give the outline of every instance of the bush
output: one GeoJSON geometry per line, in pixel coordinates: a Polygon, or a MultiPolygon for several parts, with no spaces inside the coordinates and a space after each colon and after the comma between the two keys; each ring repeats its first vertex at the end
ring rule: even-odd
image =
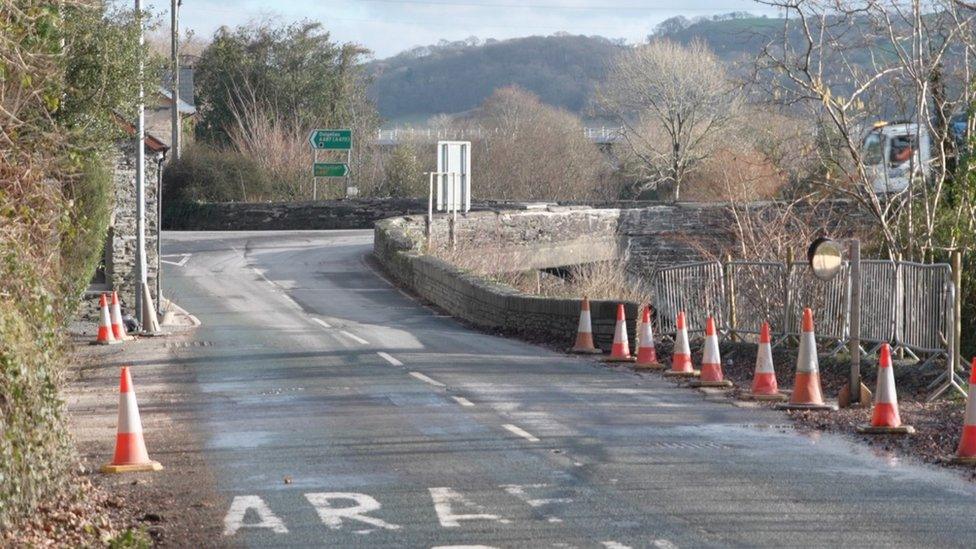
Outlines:
{"type": "Polygon", "coordinates": [[[384,181],[379,187],[373,190],[374,196],[405,197],[426,197],[429,193],[429,184],[424,175],[424,166],[415,146],[409,143],[403,143],[395,147],[384,165],[384,181]]]}
{"type": "Polygon", "coordinates": [[[8,240],[0,239],[0,345],[0,526],[11,523],[16,517],[26,514],[41,503],[57,496],[75,458],[63,416],[62,404],[58,394],[60,367],[63,356],[59,322],[56,316],[57,296],[47,284],[41,267],[22,247],[8,240]]]}
{"type": "Polygon", "coordinates": [[[80,302],[79,298],[87,287],[101,260],[114,197],[113,175],[104,159],[97,157],[91,160],[81,176],[65,185],[65,194],[72,206],[63,220],[59,231],[61,235],[62,294],[67,298],[61,309],[60,319],[68,318],[80,302]]]}
{"type": "Polygon", "coordinates": [[[198,144],[187,149],[178,161],[169,163],[163,172],[163,199],[165,204],[192,202],[252,202],[273,199],[272,185],[267,173],[254,159],[231,149],[220,149],[198,144]]]}

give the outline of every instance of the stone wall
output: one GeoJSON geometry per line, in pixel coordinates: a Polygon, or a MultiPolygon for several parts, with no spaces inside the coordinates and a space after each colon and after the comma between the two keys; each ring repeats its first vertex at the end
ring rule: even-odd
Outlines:
{"type": "Polygon", "coordinates": [[[339,200],[308,202],[234,203],[164,204],[164,229],[169,230],[331,230],[372,228],[375,221],[392,217],[423,213],[427,211],[427,200],[413,199],[345,199],[339,200]]]}
{"type": "MultiPolygon", "coordinates": [[[[575,207],[551,207],[539,210],[477,212],[459,216],[457,224],[457,247],[459,256],[482,255],[495,270],[528,270],[618,259],[624,262],[628,271],[635,275],[650,275],[656,268],[721,256],[737,246],[733,217],[725,205],[653,205],[638,209],[602,209],[575,207]]],[[[423,297],[453,315],[484,328],[525,335],[541,335],[550,340],[572,342],[579,313],[579,300],[544,298],[521,294],[509,287],[493,283],[435,257],[425,254],[424,216],[406,216],[377,222],[374,233],[374,254],[389,273],[423,297]]],[[[611,344],[615,319],[616,302],[593,302],[594,334],[601,345],[611,344]]],[[[434,220],[432,245],[439,249],[448,245],[448,218],[440,216],[434,220]]],[[[835,203],[830,211],[831,218],[849,219],[851,211],[844,216],[835,203]]],[[[631,324],[637,313],[637,304],[626,304],[631,324]]],[[[754,208],[755,215],[762,215],[763,208],[754,208]]]]}
{"type": "MultiPolygon", "coordinates": [[[[127,311],[134,311],[137,275],[136,262],[136,231],[137,219],[135,183],[136,177],[136,150],[133,140],[126,140],[119,143],[115,155],[115,204],[110,222],[109,239],[110,254],[106,259],[106,277],[110,288],[118,291],[122,305],[127,311]]],[[[157,210],[157,183],[158,165],[152,154],[147,150],[145,184],[146,210],[145,234],[147,267],[147,278],[154,303],[159,302],[156,292],[158,219],[157,210]]]]}
{"type": "MultiPolygon", "coordinates": [[[[579,317],[579,301],[574,299],[555,299],[523,295],[509,287],[489,282],[482,278],[465,272],[440,259],[422,254],[423,236],[416,231],[416,219],[396,218],[378,222],[375,228],[374,255],[390,274],[419,295],[454,316],[482,328],[529,337],[542,338],[568,347],[573,343],[579,317]]],[[[617,302],[593,301],[591,307],[594,335],[597,345],[608,348],[612,342],[617,302]]],[[[629,330],[633,333],[633,322],[637,314],[637,304],[626,303],[627,315],[630,320],[629,330]]]]}

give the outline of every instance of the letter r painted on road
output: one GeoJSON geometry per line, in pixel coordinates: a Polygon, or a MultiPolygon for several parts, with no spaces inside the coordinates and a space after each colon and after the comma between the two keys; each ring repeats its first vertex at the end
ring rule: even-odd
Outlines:
{"type": "Polygon", "coordinates": [[[224,520],[225,527],[224,536],[233,536],[240,528],[248,528],[269,529],[277,534],[287,534],[288,530],[281,519],[274,514],[268,506],[259,496],[253,495],[246,496],[235,496],[224,520]],[[244,523],[248,510],[252,510],[259,522],[244,523]]]}
{"type": "Polygon", "coordinates": [[[378,518],[368,516],[364,514],[381,509],[381,505],[378,501],[369,495],[357,493],[349,493],[334,492],[330,493],[308,493],[304,496],[315,508],[318,515],[324,524],[333,529],[341,529],[344,519],[361,522],[376,527],[391,530],[398,530],[400,526],[388,523],[378,518]],[[350,500],[355,502],[353,506],[333,507],[332,500],[350,500]]]}

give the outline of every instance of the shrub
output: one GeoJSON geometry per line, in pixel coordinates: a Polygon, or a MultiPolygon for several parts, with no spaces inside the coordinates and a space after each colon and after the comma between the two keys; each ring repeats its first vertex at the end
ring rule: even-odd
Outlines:
{"type": "Polygon", "coordinates": [[[199,144],[195,144],[184,152],[179,161],[172,162],[165,168],[163,176],[164,204],[187,202],[243,202],[268,200],[272,198],[272,185],[266,172],[256,160],[232,149],[221,149],[199,144]]]}
{"type": "Polygon", "coordinates": [[[384,165],[384,182],[372,192],[376,196],[403,197],[426,197],[429,192],[429,185],[423,174],[424,168],[422,161],[415,146],[409,143],[403,143],[395,147],[384,165]]]}

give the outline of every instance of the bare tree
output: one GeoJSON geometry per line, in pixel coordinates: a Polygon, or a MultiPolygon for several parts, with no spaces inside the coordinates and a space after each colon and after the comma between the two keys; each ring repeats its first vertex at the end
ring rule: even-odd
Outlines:
{"type": "Polygon", "coordinates": [[[464,122],[482,129],[480,138],[473,142],[472,169],[478,179],[477,188],[480,195],[487,198],[569,200],[603,198],[616,193],[602,185],[608,161],[595,145],[586,138],[581,121],[571,113],[542,103],[535,95],[515,87],[498,89],[479,109],[473,118],[464,122]]]}
{"type": "Polygon", "coordinates": [[[671,185],[675,202],[681,198],[681,187],[688,175],[715,150],[722,138],[733,125],[741,101],[738,93],[731,84],[721,63],[705,45],[697,41],[686,47],[668,40],[657,40],[620,54],[608,71],[605,85],[598,96],[599,107],[624,127],[624,137],[636,159],[641,173],[635,175],[645,182],[644,187],[671,185]]]}
{"type": "Polygon", "coordinates": [[[854,200],[870,213],[889,253],[917,257],[960,245],[960,234],[974,232],[972,191],[947,194],[950,188],[960,191],[966,185],[952,185],[969,177],[956,171],[956,154],[950,122],[953,113],[968,112],[973,101],[974,11],[966,3],[952,0],[862,0],[854,2],[837,0],[757,0],[780,9],[787,19],[780,38],[770,41],[760,57],[756,80],[767,85],[772,96],[809,114],[810,119],[818,122],[823,144],[820,150],[825,176],[819,183],[832,193],[854,200]],[[873,123],[890,118],[914,122],[914,149],[918,150],[929,137],[933,146],[918,156],[921,166],[911,166],[908,188],[895,193],[878,193],[863,138],[873,123]]]}

